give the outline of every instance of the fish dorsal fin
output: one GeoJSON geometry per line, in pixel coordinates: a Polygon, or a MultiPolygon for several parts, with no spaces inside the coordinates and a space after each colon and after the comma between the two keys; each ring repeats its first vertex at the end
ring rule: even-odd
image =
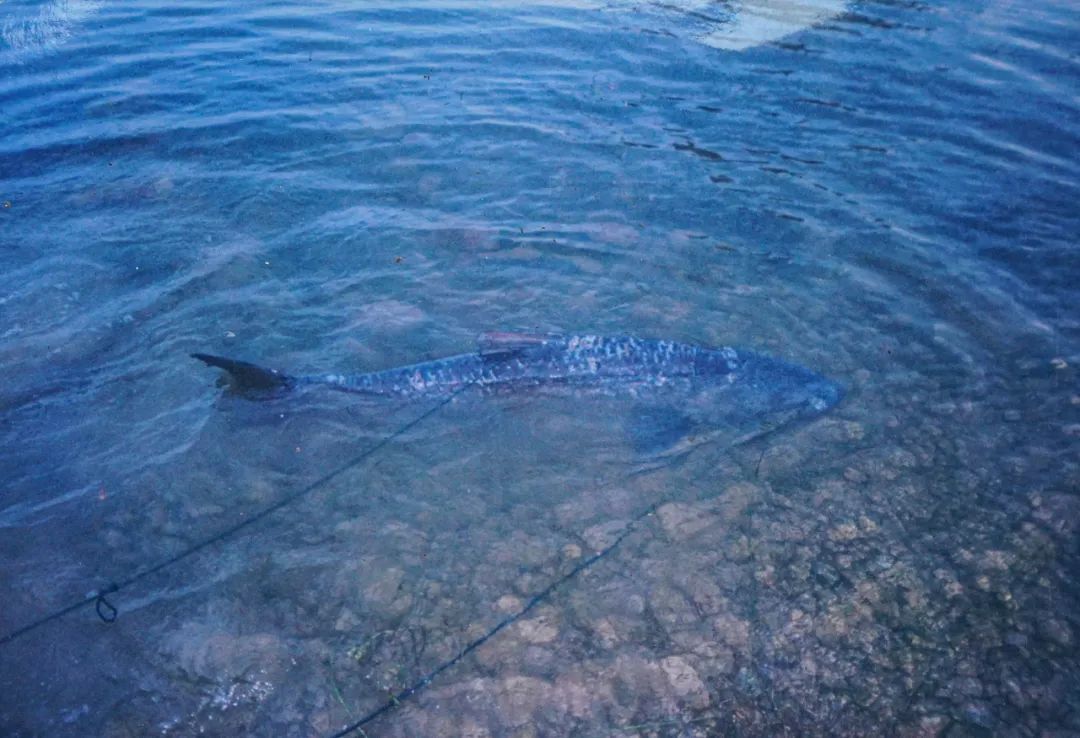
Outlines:
{"type": "Polygon", "coordinates": [[[484,357],[509,355],[530,349],[558,345],[565,342],[564,337],[558,334],[530,333],[518,332],[486,332],[478,335],[477,342],[479,354],[484,357]]]}

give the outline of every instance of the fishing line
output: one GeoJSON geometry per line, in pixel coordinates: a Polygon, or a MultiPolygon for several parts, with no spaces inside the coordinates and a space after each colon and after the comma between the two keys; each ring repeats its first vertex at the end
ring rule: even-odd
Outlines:
{"type": "Polygon", "coordinates": [[[264,509],[173,555],[97,590],[93,591],[82,599],[74,602],[0,637],[0,647],[51,622],[92,604],[103,622],[110,623],[118,619],[119,609],[107,600],[107,596],[118,592],[148,577],[172,566],[233,535],[295,502],[350,470],[435,414],[471,386],[471,382],[463,385],[433,406],[345,463],[305,486],[287,495],[264,509]]]}
{"type": "MultiPolygon", "coordinates": [[[[504,618],[482,635],[468,644],[451,657],[410,685],[391,695],[388,699],[359,719],[326,738],[342,738],[362,729],[366,725],[397,707],[429,686],[434,679],[460,662],[503,630],[517,622],[537,606],[545,601],[561,587],[609,555],[628,537],[635,532],[642,521],[651,515],[660,507],[678,498],[678,490],[665,495],[645,508],[631,519],[616,538],[608,545],[579,563],[566,573],[554,580],[531,598],[519,611],[504,618]]],[[[673,468],[681,465],[701,446],[695,446],[681,453],[674,459],[660,460],[642,467],[621,477],[621,481],[648,474],[662,468],[673,468]]],[[[779,424],[744,436],[732,442],[731,448],[744,447],[759,443],[779,429],[779,424]]]]}
{"type": "Polygon", "coordinates": [[[361,718],[335,733],[327,738],[342,738],[361,729],[367,724],[397,707],[405,700],[415,695],[424,689],[443,672],[453,667],[500,632],[518,621],[537,606],[547,600],[555,591],[611,553],[630,535],[637,529],[637,525],[673,496],[669,495],[645,508],[630,521],[614,541],[604,548],[576,565],[569,571],[549,584],[526,603],[518,612],[504,618],[485,633],[465,646],[455,655],[436,667],[411,685],[390,696],[385,702],[361,718]]]}
{"type": "MultiPolygon", "coordinates": [[[[415,418],[340,466],[255,514],[155,564],[89,594],[85,597],[1,637],[0,646],[8,643],[72,612],[93,604],[98,615],[104,622],[114,622],[120,612],[106,597],[176,564],[256,523],[309,494],[353,468],[439,411],[472,385],[467,383],[415,418]]],[[[387,700],[360,718],[327,738],[343,738],[362,729],[366,725],[397,707],[403,702],[422,691],[444,672],[452,668],[502,631],[520,620],[539,605],[548,600],[557,590],[612,553],[637,529],[641,522],[663,505],[675,499],[677,492],[665,496],[646,507],[632,518],[613,541],[554,580],[528,600],[519,611],[504,618],[482,635],[466,645],[456,654],[433,669],[412,684],[391,695],[387,700]]],[[[648,474],[660,468],[681,465],[697,448],[691,448],[678,455],[675,460],[668,459],[644,466],[626,475],[622,479],[648,474]]],[[[777,428],[771,427],[761,432],[751,434],[736,441],[733,446],[747,445],[771,434],[777,428]]]]}

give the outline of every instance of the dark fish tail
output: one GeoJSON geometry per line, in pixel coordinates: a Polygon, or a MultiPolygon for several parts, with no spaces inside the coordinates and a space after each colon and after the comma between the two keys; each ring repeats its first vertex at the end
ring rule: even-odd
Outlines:
{"type": "Polygon", "coordinates": [[[190,355],[210,366],[223,369],[229,374],[235,389],[239,391],[248,391],[267,392],[288,389],[294,385],[295,379],[276,370],[263,368],[250,363],[202,353],[195,353],[190,355]]]}

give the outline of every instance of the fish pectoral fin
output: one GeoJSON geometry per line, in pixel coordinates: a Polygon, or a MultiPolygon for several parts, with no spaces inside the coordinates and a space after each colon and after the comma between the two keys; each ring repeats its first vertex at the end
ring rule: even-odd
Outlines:
{"type": "Polygon", "coordinates": [[[660,453],[677,446],[694,430],[696,424],[687,414],[668,406],[636,406],[631,412],[627,427],[631,443],[637,453],[651,455],[660,453]]]}
{"type": "Polygon", "coordinates": [[[563,337],[558,334],[528,333],[517,332],[484,332],[477,337],[478,352],[484,357],[493,356],[510,355],[528,349],[556,345],[563,341],[563,337]]]}

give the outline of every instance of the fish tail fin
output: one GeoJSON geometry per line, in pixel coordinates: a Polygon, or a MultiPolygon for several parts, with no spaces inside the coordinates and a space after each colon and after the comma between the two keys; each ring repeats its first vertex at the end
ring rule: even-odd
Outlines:
{"type": "Polygon", "coordinates": [[[263,368],[251,363],[226,358],[202,353],[193,353],[192,357],[201,361],[210,366],[225,370],[228,374],[233,387],[237,391],[268,392],[284,390],[293,387],[295,379],[276,370],[263,368]]]}

